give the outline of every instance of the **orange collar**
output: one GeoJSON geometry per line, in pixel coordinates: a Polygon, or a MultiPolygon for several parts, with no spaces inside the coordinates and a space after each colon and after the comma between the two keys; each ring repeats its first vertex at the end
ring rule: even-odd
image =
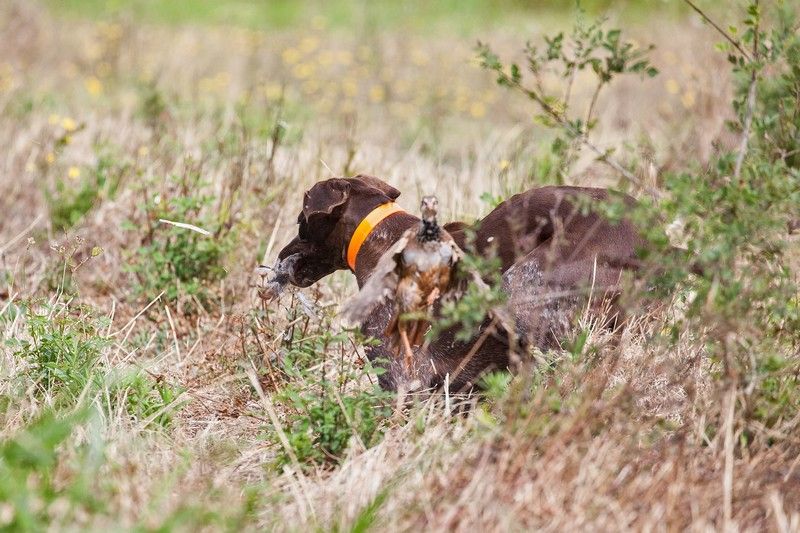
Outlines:
{"type": "Polygon", "coordinates": [[[347,249],[347,262],[351,270],[355,271],[356,259],[361,247],[366,239],[377,225],[392,214],[405,211],[392,201],[378,206],[374,209],[360,222],[352,236],[347,249]]]}

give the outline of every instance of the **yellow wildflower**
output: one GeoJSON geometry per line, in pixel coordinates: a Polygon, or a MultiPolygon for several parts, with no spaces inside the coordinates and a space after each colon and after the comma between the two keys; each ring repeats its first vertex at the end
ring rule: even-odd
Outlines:
{"type": "Polygon", "coordinates": [[[667,91],[671,94],[677,94],[680,90],[679,84],[678,84],[676,80],[672,79],[668,79],[666,82],[665,86],[667,91]]]}
{"type": "Polygon", "coordinates": [[[64,117],[61,122],[61,125],[64,130],[68,132],[74,132],[77,128],[77,124],[74,119],[68,117],[64,117]]]}
{"type": "Polygon", "coordinates": [[[690,89],[684,92],[681,98],[681,101],[684,107],[688,109],[694,106],[696,100],[694,91],[690,89]]]}
{"type": "Polygon", "coordinates": [[[264,89],[264,93],[267,99],[272,100],[277,100],[281,97],[283,90],[280,84],[276,83],[268,83],[264,89]]]}
{"type": "Polygon", "coordinates": [[[346,96],[353,97],[358,94],[358,87],[357,83],[353,80],[349,78],[345,78],[342,82],[342,88],[343,92],[346,96]]]}
{"type": "Polygon", "coordinates": [[[509,168],[510,164],[510,163],[508,160],[504,159],[500,161],[499,166],[499,167],[501,171],[504,171],[509,168]]]}
{"type": "Polygon", "coordinates": [[[369,93],[369,97],[372,102],[377,103],[382,102],[385,98],[385,90],[383,86],[379,85],[373,85],[370,89],[369,93]]]}
{"type": "Polygon", "coordinates": [[[48,165],[52,165],[55,161],[55,154],[51,152],[50,152],[46,154],[45,159],[48,165]]]}
{"type": "Polygon", "coordinates": [[[285,64],[290,65],[296,64],[300,60],[301,54],[297,49],[293,48],[286,48],[282,53],[282,59],[285,64]]]}
{"type": "Polygon", "coordinates": [[[67,174],[70,179],[76,179],[80,177],[81,173],[81,172],[79,168],[75,166],[70,166],[67,174]]]}
{"type": "Polygon", "coordinates": [[[103,89],[103,85],[101,81],[93,76],[88,78],[85,82],[85,87],[87,91],[91,96],[96,97],[102,93],[103,89]]]}
{"type": "Polygon", "coordinates": [[[149,153],[149,149],[148,147],[143,145],[138,150],[138,155],[141,157],[147,156],[149,153]]]}
{"type": "Polygon", "coordinates": [[[121,25],[117,23],[110,23],[104,24],[101,28],[101,32],[110,40],[115,40],[119,39],[122,35],[123,29],[121,25]]]}
{"type": "Polygon", "coordinates": [[[472,117],[476,118],[480,118],[484,117],[486,113],[486,109],[485,105],[481,102],[473,102],[470,106],[469,112],[472,117]]]}
{"type": "Polygon", "coordinates": [[[302,79],[306,79],[310,77],[314,74],[315,69],[313,65],[306,63],[302,63],[295,66],[292,70],[292,74],[295,78],[302,79]]]}
{"type": "Polygon", "coordinates": [[[307,36],[301,40],[299,47],[302,52],[307,54],[316,50],[319,45],[319,39],[313,36],[307,36]]]}

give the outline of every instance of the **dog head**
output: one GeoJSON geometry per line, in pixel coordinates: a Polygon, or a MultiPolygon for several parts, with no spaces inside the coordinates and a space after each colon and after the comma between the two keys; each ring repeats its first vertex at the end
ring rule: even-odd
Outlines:
{"type": "Polygon", "coordinates": [[[301,287],[306,287],[337,270],[348,268],[346,256],[348,244],[358,224],[377,206],[396,200],[401,192],[376,177],[360,175],[352,178],[334,178],[319,182],[304,194],[303,207],[298,216],[298,235],[279,252],[279,264],[287,266],[286,270],[290,284],[301,287]]]}

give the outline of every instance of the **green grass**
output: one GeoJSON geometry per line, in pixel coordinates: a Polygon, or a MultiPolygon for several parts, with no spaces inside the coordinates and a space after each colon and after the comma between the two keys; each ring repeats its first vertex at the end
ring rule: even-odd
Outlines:
{"type": "MultiPolygon", "coordinates": [[[[511,24],[517,26],[524,21],[541,23],[574,12],[576,3],[568,0],[413,0],[404,2],[355,0],[184,0],[179,2],[167,0],[44,0],[48,5],[58,12],[75,16],[105,18],[126,14],[142,21],[171,24],[197,23],[204,24],[226,24],[257,29],[298,29],[322,26],[343,29],[361,28],[374,29],[410,29],[420,31],[429,31],[446,27],[463,33],[490,25],[495,26],[511,24]]],[[[610,0],[584,0],[579,3],[592,15],[611,11],[624,17],[640,18],[651,16],[653,12],[678,14],[687,12],[683,3],[660,0],[630,0],[614,2],[610,0]]]]}

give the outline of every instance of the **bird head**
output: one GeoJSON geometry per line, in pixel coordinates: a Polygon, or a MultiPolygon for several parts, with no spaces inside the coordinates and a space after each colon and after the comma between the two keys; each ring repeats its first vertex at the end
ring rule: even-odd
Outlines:
{"type": "Polygon", "coordinates": [[[438,199],[434,196],[424,196],[421,201],[421,209],[422,219],[427,222],[435,222],[438,208],[438,199]]]}

